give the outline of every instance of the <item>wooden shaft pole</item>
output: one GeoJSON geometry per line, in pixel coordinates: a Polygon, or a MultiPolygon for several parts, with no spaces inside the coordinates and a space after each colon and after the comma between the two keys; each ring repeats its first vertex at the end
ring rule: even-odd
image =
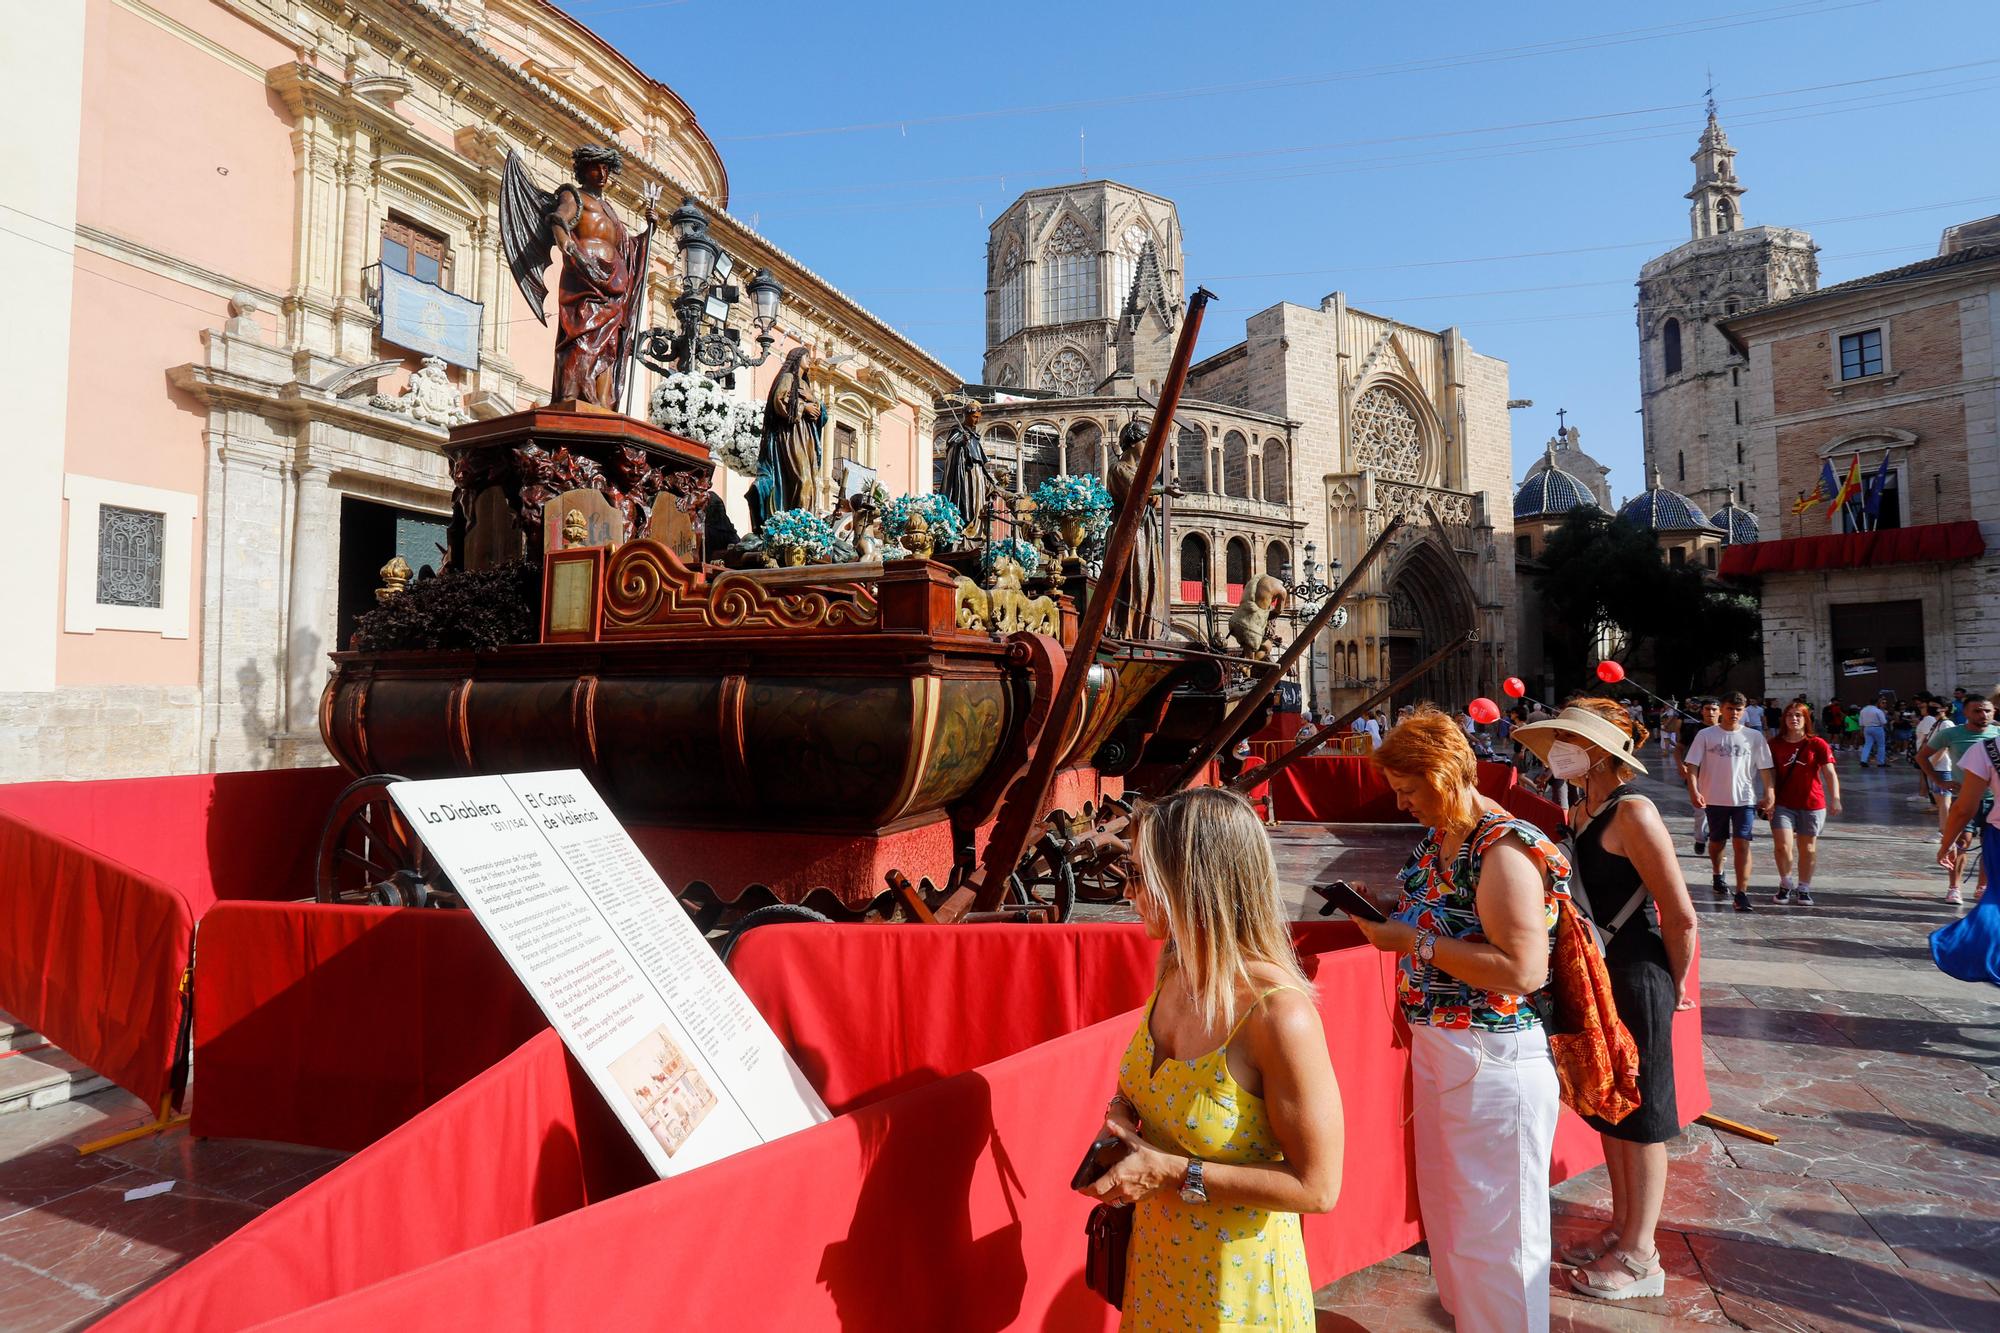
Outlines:
{"type": "Polygon", "coordinates": [[[1207,735],[1167,787],[1168,791],[1178,790],[1192,782],[1276,688],[1279,681],[1303,653],[1309,651],[1311,643],[1359,585],[1361,579],[1406,521],[1397,515],[1384,528],[1331,597],[1293,641],[1270,672],[1207,735]]]}
{"type": "Polygon", "coordinates": [[[1188,299],[1187,313],[1136,470],[1134,482],[1118,512],[1106,544],[1102,575],[1084,610],[1075,643],[1026,773],[1007,795],[996,821],[980,866],[969,886],[973,892],[972,910],[991,911],[1002,901],[1007,879],[1027,850],[1034,829],[1041,820],[1065,738],[1071,735],[1081,709],[1086,682],[1108,622],[1160,465],[1172,421],[1187,375],[1205,306],[1215,297],[1203,287],[1188,299]]]}

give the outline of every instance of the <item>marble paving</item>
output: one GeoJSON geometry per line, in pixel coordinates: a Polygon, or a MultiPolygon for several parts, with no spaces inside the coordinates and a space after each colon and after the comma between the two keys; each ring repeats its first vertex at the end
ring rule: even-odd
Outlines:
{"type": "MultiPolygon", "coordinates": [[[[1693,857],[1689,803],[1676,786],[1645,784],[1674,827],[1703,929],[1702,966],[1707,1062],[1715,1113],[1780,1135],[1772,1147],[1696,1125],[1674,1142],[1660,1246],[1669,1278],[1665,1297],[1608,1305],[1576,1296],[1552,1278],[1553,1329],[1664,1330],[1728,1327],[1825,1333],[2000,1330],[2000,990],[1959,983],[1934,969],[1926,936],[1960,911],[1943,903],[1943,873],[1928,867],[1936,833],[1904,770],[1859,772],[1843,765],[1847,812],[1823,835],[1813,908],[1778,907],[1768,841],[1759,837],[1752,869],[1757,911],[1743,916],[1711,893],[1707,861],[1693,857]]],[[[1448,1330],[1421,1246],[1319,1292],[1321,1329],[1448,1330]]],[[[1601,1168],[1560,1186],[1554,1202],[1557,1244],[1595,1232],[1609,1216],[1605,1174],[1601,1168]]],[[[1281,830],[1282,855],[1294,875],[1316,857],[1314,829],[1281,830]]]]}
{"type": "MultiPolygon", "coordinates": [[[[1670,1279],[1665,1297],[1606,1307],[1552,1282],[1555,1330],[1716,1329],[1859,1331],[2000,1330],[2000,992],[1954,982],[1931,967],[1924,939],[1953,915],[1929,858],[1926,817],[1902,772],[1846,772],[1849,813],[1828,829],[1813,909],[1771,905],[1775,879],[1765,841],[1757,845],[1758,911],[1743,917],[1715,898],[1686,838],[1693,820],[1679,790],[1648,784],[1676,830],[1702,922],[1708,1071],[1718,1113],[1780,1134],[1773,1147],[1696,1126],[1676,1140],[1660,1245],[1670,1279]]],[[[51,1107],[0,1115],[0,1333],[33,1333],[82,1327],[338,1163],[340,1154],[261,1143],[190,1140],[183,1130],[80,1158],[77,1145],[144,1122],[148,1110],[115,1088],[51,1107]],[[171,1191],[135,1200],[127,1192],[171,1179],[171,1191]]],[[[1392,1332],[1448,1329],[1421,1245],[1320,1291],[1320,1328],[1392,1332]]],[[[1305,886],[1326,877],[1386,885],[1408,848],[1408,834],[1378,828],[1287,826],[1275,834],[1286,895],[1300,916],[1318,907],[1305,886]]],[[[1608,1216],[1601,1169],[1564,1184],[1554,1202],[1559,1243],[1591,1232],[1608,1216]]]]}

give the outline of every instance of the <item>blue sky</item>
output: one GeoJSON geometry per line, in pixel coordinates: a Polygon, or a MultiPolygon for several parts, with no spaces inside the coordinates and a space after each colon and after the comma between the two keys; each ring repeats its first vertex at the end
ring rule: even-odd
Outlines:
{"type": "Polygon", "coordinates": [[[725,156],[734,211],[966,377],[979,376],[986,224],[1023,189],[1104,176],[1175,199],[1185,228],[1188,278],[1216,290],[1202,351],[1236,342],[1246,316],[1284,299],[1307,306],[1340,289],[1357,305],[1426,327],[1461,326],[1476,349],[1511,362],[1512,395],[1537,404],[1514,415],[1515,476],[1535,458],[1564,407],[1622,496],[1643,488],[1632,284],[1643,261],[1688,238],[1686,200],[1709,74],[1738,158],[1747,223],[1805,227],[1820,244],[1823,284],[1925,258],[1946,224],[2000,211],[2000,2],[1981,0],[1697,0],[1674,7],[1586,4],[1264,4],[1202,5],[773,3],[756,10],[709,0],[570,0],[565,6],[685,98],[725,156]]]}

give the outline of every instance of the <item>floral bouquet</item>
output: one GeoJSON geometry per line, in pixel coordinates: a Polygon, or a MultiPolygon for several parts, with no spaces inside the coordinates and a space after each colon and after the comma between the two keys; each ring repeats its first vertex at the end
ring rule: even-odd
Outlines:
{"type": "Polygon", "coordinates": [[[1049,478],[1038,486],[1031,497],[1044,529],[1060,541],[1066,556],[1076,556],[1082,547],[1102,540],[1109,528],[1113,501],[1108,491],[1094,474],[1065,474],[1049,478]]]}
{"type": "Polygon", "coordinates": [[[964,532],[964,519],[954,502],[944,495],[933,493],[924,495],[900,497],[889,503],[884,511],[882,519],[884,534],[899,541],[908,533],[912,516],[919,515],[925,520],[936,550],[956,548],[964,532]]]}
{"type": "Polygon", "coordinates": [[[754,540],[762,549],[779,557],[780,564],[803,564],[830,551],[837,544],[832,530],[825,521],[808,510],[794,509],[777,512],[767,517],[754,540]],[[794,559],[784,558],[795,555],[794,559]]]}
{"type": "Polygon", "coordinates": [[[1016,537],[1006,537],[995,541],[988,548],[983,558],[983,568],[986,574],[991,576],[1003,560],[1011,560],[1019,566],[1024,577],[1031,578],[1037,573],[1042,557],[1041,549],[1034,544],[1016,537]]]}
{"type": "Polygon", "coordinates": [[[665,376],[651,399],[651,420],[660,428],[706,445],[717,461],[743,477],[755,477],[763,430],[763,408],[735,397],[718,382],[704,375],[676,372],[665,376]]]}

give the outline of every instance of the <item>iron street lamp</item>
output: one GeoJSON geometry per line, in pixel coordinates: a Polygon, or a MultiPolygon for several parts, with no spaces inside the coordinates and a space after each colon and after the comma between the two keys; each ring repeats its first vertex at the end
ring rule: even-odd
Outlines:
{"type": "Polygon", "coordinates": [[[774,327],[786,292],[768,268],[760,268],[746,286],[752,301],[752,322],[760,352],[753,358],[741,349],[741,329],[728,325],[730,310],[741,299],[742,290],[731,280],[735,263],[709,234],[706,214],[689,198],[669,216],[668,227],[680,252],[683,289],[673,305],[679,331],[658,326],[644,330],[637,335],[636,354],[641,361],[659,374],[699,372],[720,380],[737,370],[764,364],[775,341],[774,327]]]}
{"type": "MultiPolygon", "coordinates": [[[[1305,545],[1303,565],[1304,578],[1296,583],[1287,583],[1297,623],[1310,621],[1336,590],[1321,580],[1315,542],[1309,540],[1305,545]]],[[[1309,646],[1306,653],[1308,704],[1309,711],[1316,719],[1319,710],[1313,665],[1315,654],[1314,648],[1309,646]]],[[[1337,608],[1325,628],[1338,631],[1347,623],[1348,615],[1346,607],[1337,608]]],[[[1337,577],[1341,562],[1336,557],[1325,570],[1328,575],[1337,577]]]]}

